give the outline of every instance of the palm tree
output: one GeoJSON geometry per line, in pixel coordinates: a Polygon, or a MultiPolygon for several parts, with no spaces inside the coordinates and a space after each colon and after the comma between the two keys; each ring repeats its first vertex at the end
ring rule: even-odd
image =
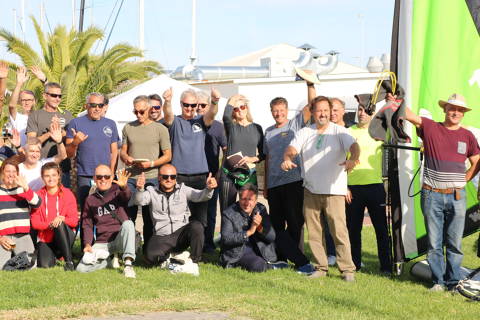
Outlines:
{"type": "MultiPolygon", "coordinates": [[[[91,27],[81,33],[72,28],[69,32],[66,27],[61,25],[57,26],[53,33],[45,34],[34,17],[31,16],[41,50],[41,54],[36,53],[29,44],[21,40],[5,29],[0,29],[0,37],[5,39],[8,50],[18,56],[26,67],[39,66],[49,81],[61,83],[63,98],[59,108],[69,110],[74,116],[82,111],[85,96],[90,92],[99,92],[105,94],[119,91],[127,83],[128,87],[148,79],[153,75],[162,73],[161,65],[154,61],[133,61],[132,58],[142,57],[143,53],[138,49],[126,43],[120,43],[113,46],[100,55],[91,54],[93,45],[103,38],[103,32],[95,27],[91,27]]],[[[31,78],[26,84],[26,89],[32,90],[36,94],[37,101],[41,102],[43,89],[42,84],[39,80],[31,78]]]]}

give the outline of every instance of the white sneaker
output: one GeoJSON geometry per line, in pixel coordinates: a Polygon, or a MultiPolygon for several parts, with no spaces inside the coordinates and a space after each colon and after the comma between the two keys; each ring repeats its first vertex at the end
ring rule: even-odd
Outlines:
{"type": "Polygon", "coordinates": [[[180,264],[186,264],[188,261],[189,260],[191,261],[190,257],[190,253],[187,251],[182,251],[184,252],[176,253],[171,253],[169,259],[172,260],[176,261],[180,264]]]}
{"type": "Polygon", "coordinates": [[[133,268],[134,267],[130,265],[126,265],[123,271],[124,276],[127,278],[136,278],[136,274],[133,268]]]}
{"type": "Polygon", "coordinates": [[[113,259],[112,257],[111,265],[113,269],[117,269],[120,268],[119,259],[117,254],[114,254],[113,259]]]}
{"type": "Polygon", "coordinates": [[[195,263],[190,259],[188,259],[185,264],[181,265],[182,264],[178,264],[170,263],[169,267],[170,271],[172,274],[183,273],[190,274],[195,276],[199,276],[199,267],[197,263],[195,263]]]}

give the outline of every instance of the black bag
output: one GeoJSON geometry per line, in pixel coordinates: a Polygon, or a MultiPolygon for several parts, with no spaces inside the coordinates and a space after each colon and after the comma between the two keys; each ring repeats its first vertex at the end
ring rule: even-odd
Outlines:
{"type": "Polygon", "coordinates": [[[22,251],[7,261],[3,268],[3,270],[8,271],[23,271],[28,270],[31,268],[31,264],[28,258],[28,254],[26,251],[22,251]]]}

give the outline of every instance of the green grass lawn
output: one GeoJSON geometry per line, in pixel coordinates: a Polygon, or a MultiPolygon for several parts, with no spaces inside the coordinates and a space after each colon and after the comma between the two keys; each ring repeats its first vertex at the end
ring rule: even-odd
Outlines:
{"type": "MultiPolygon", "coordinates": [[[[362,272],[357,274],[356,283],[347,283],[341,280],[338,270],[331,269],[326,279],[308,279],[290,270],[275,270],[261,274],[253,274],[234,269],[225,270],[212,263],[200,263],[200,277],[185,275],[173,275],[164,270],[136,267],[137,279],[126,279],[119,270],[104,270],[89,274],[71,273],[64,272],[62,267],[21,272],[0,272],[1,285],[0,300],[0,319],[46,319],[109,315],[123,313],[140,313],[165,310],[174,311],[219,311],[256,319],[356,319],[476,319],[480,311],[480,303],[471,302],[458,295],[453,296],[448,293],[428,293],[428,284],[419,282],[408,274],[412,262],[406,265],[402,277],[391,279],[377,274],[378,265],[372,227],[365,227],[364,232],[364,262],[366,266],[362,272]]],[[[474,252],[475,235],[464,240],[465,266],[476,269],[480,263],[474,252]]],[[[217,256],[211,255],[205,258],[213,261],[217,256]]]]}

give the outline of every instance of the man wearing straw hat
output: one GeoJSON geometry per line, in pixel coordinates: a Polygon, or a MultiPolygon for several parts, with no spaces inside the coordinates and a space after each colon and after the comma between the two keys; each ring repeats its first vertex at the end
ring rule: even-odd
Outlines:
{"type": "MultiPolygon", "coordinates": [[[[421,204],[427,228],[428,246],[427,260],[432,272],[433,287],[429,290],[434,291],[454,290],[460,278],[460,268],[463,257],[461,249],[461,243],[465,224],[466,202],[464,187],[467,181],[472,179],[479,157],[480,149],[474,135],[460,124],[466,112],[470,111],[463,96],[456,94],[452,94],[447,101],[440,100],[439,104],[446,114],[443,122],[435,122],[430,119],[416,115],[407,108],[406,119],[418,128],[419,135],[423,140],[425,159],[421,200],[421,204]],[[471,166],[467,171],[465,164],[466,159],[470,160],[471,166]],[[446,264],[444,259],[443,246],[444,242],[446,247],[446,264]]],[[[388,99],[395,99],[389,93],[388,99]]]]}

